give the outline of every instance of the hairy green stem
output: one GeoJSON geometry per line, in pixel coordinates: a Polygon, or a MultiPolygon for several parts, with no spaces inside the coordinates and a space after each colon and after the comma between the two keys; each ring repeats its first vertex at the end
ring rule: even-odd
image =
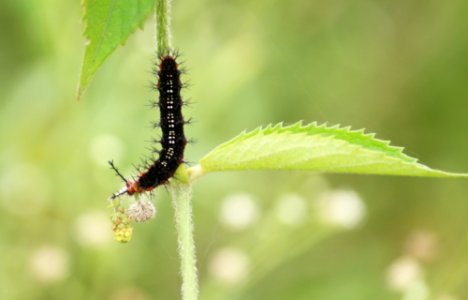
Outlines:
{"type": "Polygon", "coordinates": [[[170,12],[171,0],[157,0],[156,5],[156,22],[157,26],[156,27],[157,35],[158,55],[166,55],[170,54],[172,46],[171,45],[170,22],[170,12]]]}
{"type": "Polygon", "coordinates": [[[175,212],[175,220],[178,238],[178,248],[181,264],[180,268],[182,279],[182,286],[181,291],[183,300],[197,300],[199,291],[198,286],[198,277],[196,263],[196,257],[193,230],[194,232],[194,226],[192,216],[192,188],[190,184],[183,183],[179,181],[170,185],[169,189],[172,197],[172,201],[175,212]]]}
{"type": "MultiPolygon", "coordinates": [[[[182,164],[175,176],[177,178],[169,187],[175,213],[175,218],[178,240],[178,250],[181,262],[180,271],[181,269],[182,283],[181,292],[183,300],[197,300],[199,291],[198,284],[198,277],[196,263],[196,256],[194,238],[193,234],[194,228],[192,217],[192,188],[184,165],[182,164]]],[[[170,10],[171,0],[157,0],[156,7],[156,21],[157,43],[158,55],[170,55],[172,50],[170,28],[170,10]]]]}

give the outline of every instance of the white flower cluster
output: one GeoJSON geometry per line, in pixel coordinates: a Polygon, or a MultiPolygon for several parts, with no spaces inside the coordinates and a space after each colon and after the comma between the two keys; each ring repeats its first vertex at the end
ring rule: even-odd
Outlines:
{"type": "Polygon", "coordinates": [[[147,200],[137,200],[136,202],[132,203],[129,207],[127,211],[127,213],[130,219],[136,222],[145,222],[155,217],[156,211],[154,204],[151,201],[147,200]]]}

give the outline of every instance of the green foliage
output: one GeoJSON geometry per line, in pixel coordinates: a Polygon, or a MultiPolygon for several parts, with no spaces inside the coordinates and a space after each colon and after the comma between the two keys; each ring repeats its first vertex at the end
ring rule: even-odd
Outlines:
{"type": "Polygon", "coordinates": [[[401,148],[390,146],[388,142],[380,140],[374,138],[374,134],[365,134],[363,130],[353,131],[348,127],[344,128],[337,126],[329,127],[314,123],[304,126],[299,122],[289,126],[284,126],[280,124],[257,129],[247,133],[243,133],[231,140],[219,146],[200,160],[204,172],[232,170],[304,170],[337,173],[345,173],[414,176],[431,177],[468,177],[468,174],[457,174],[431,169],[417,162],[417,160],[404,154],[401,148]]]}
{"type": "MultiPolygon", "coordinates": [[[[134,223],[135,231],[131,244],[121,245],[113,240],[107,198],[122,184],[105,162],[114,158],[126,174],[135,174],[131,165],[148,152],[144,148],[154,131],[146,125],[157,118],[157,112],[145,106],[146,100],[157,96],[145,87],[154,78],[146,72],[152,67],[147,45],[154,45],[154,29],[152,23],[130,41],[133,47],[119,47],[119,59],[107,60],[98,76],[104,78],[81,103],[72,102],[83,57],[81,0],[25,0],[21,1],[0,1],[0,20],[2,29],[0,84],[0,300],[180,299],[179,261],[169,192],[164,187],[155,193],[158,216],[149,224],[134,223]]],[[[201,1],[175,1],[173,34],[191,72],[185,78],[194,83],[186,95],[198,103],[183,113],[193,114],[198,123],[188,127],[187,136],[200,142],[187,147],[187,161],[196,161],[240,128],[252,128],[278,120],[293,122],[302,118],[323,122],[327,120],[370,128],[413,151],[405,152],[435,166],[462,171],[468,169],[467,113],[468,109],[468,69],[466,27],[467,1],[271,1],[201,1]]],[[[323,176],[300,172],[230,172],[197,180],[193,199],[196,241],[198,245],[201,300],[301,299],[352,300],[372,299],[385,300],[417,298],[415,286],[425,285],[427,299],[468,299],[468,239],[466,234],[468,184],[461,180],[423,180],[405,177],[353,176],[323,176]],[[320,209],[330,207],[322,201],[336,200],[343,189],[357,194],[366,211],[359,225],[351,229],[338,228],[327,222],[320,209]],[[225,248],[248,258],[242,283],[227,281],[212,269],[225,248]],[[251,224],[241,228],[228,224],[223,213],[231,200],[242,195],[250,200],[257,212],[251,224]],[[402,290],[390,289],[389,272],[397,262],[410,256],[420,276],[402,290]],[[300,197],[307,207],[288,224],[279,216],[295,214],[283,199],[292,196],[300,197]]],[[[241,210],[233,209],[230,214],[242,216],[241,210]]]]}
{"type": "Polygon", "coordinates": [[[137,28],[142,26],[145,20],[153,9],[155,0],[136,0],[132,1],[120,0],[103,0],[99,1],[93,0],[85,0],[83,5],[84,7],[84,20],[86,24],[86,28],[84,34],[88,41],[85,52],[80,81],[78,89],[78,99],[88,85],[92,77],[108,56],[120,45],[124,43],[128,38],[137,28]]]}

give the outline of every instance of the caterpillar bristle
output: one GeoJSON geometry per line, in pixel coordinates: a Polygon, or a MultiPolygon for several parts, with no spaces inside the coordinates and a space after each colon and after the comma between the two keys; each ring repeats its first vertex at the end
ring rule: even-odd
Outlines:
{"type": "Polygon", "coordinates": [[[149,101],[148,99],[145,105],[145,107],[149,108],[151,108],[149,109],[154,108],[154,100],[150,99],[149,101]]]}
{"type": "Polygon", "coordinates": [[[152,139],[148,142],[154,144],[159,144],[160,142],[160,138],[150,138],[152,139]]]}
{"type": "Polygon", "coordinates": [[[176,62],[181,56],[181,51],[178,49],[174,49],[170,51],[169,56],[173,58],[176,62]]]}
{"type": "Polygon", "coordinates": [[[190,167],[191,166],[195,165],[196,163],[197,162],[183,160],[182,163],[185,164],[190,167]]]}
{"type": "Polygon", "coordinates": [[[132,163],[132,168],[135,169],[139,174],[142,170],[140,165],[136,165],[132,163]]]}
{"type": "Polygon", "coordinates": [[[145,148],[148,152],[152,153],[153,152],[153,148],[155,147],[151,146],[145,146],[145,148]]]}
{"type": "Polygon", "coordinates": [[[151,69],[151,75],[156,76],[160,75],[159,74],[159,67],[155,66],[151,69]]]}
{"type": "Polygon", "coordinates": [[[122,175],[118,169],[114,164],[113,160],[108,161],[109,164],[111,169],[114,170],[117,175],[125,182],[127,182],[127,179],[122,175]]]}
{"type": "Polygon", "coordinates": [[[182,102],[182,106],[186,107],[190,107],[195,104],[197,103],[191,99],[186,99],[188,100],[183,100],[182,102]]]}
{"type": "Polygon", "coordinates": [[[184,120],[182,121],[184,125],[188,125],[192,124],[196,122],[191,116],[190,118],[189,118],[186,120],[184,120]]]}
{"type": "Polygon", "coordinates": [[[190,71],[188,68],[184,67],[180,69],[179,70],[180,74],[183,75],[187,75],[190,71]]]}
{"type": "Polygon", "coordinates": [[[153,122],[150,122],[151,127],[154,128],[161,128],[161,122],[157,121],[153,122]]]}
{"type": "Polygon", "coordinates": [[[151,91],[155,90],[154,83],[152,81],[148,81],[145,85],[145,87],[146,89],[151,91]]]}
{"type": "Polygon", "coordinates": [[[182,88],[188,90],[190,90],[192,88],[193,84],[189,81],[184,81],[181,85],[182,88]]]}

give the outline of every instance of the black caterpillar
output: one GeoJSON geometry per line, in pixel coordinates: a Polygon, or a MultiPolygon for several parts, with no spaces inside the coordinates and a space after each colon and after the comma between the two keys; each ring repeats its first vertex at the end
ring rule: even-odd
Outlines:
{"type": "Polygon", "coordinates": [[[155,106],[159,106],[160,114],[160,124],[162,135],[160,142],[162,148],[159,152],[159,158],[152,163],[145,171],[141,172],[137,178],[133,180],[128,180],[117,170],[112,161],[108,162],[120,178],[124,181],[126,186],[121,190],[111,196],[111,200],[123,194],[132,195],[152,190],[160,185],[165,184],[174,174],[179,166],[184,160],[184,150],[187,143],[184,133],[184,124],[186,123],[183,118],[182,109],[183,102],[180,93],[182,86],[180,78],[180,71],[174,55],[162,55],[160,59],[157,88],[159,92],[159,100],[155,106]]]}

